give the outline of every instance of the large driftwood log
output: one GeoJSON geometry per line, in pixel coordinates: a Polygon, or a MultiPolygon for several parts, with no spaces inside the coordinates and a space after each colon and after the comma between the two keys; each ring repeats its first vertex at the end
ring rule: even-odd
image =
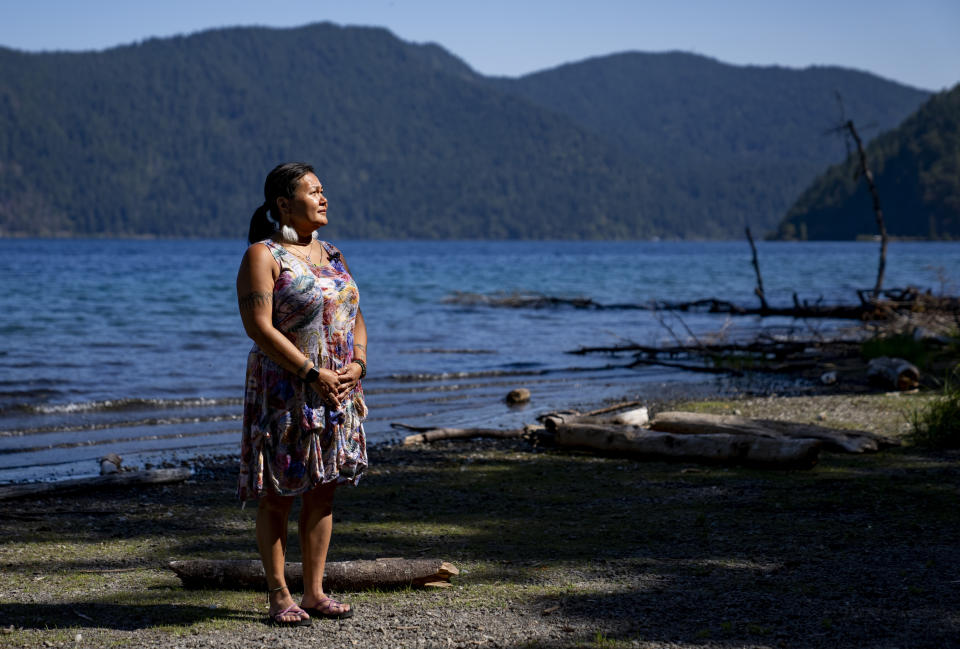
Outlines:
{"type": "Polygon", "coordinates": [[[779,468],[811,468],[818,460],[821,441],[809,439],[775,439],[750,435],[722,434],[696,435],[681,435],[640,429],[635,427],[560,421],[552,420],[557,445],[587,448],[618,454],[725,464],[741,464],[779,468]]]}
{"type": "Polygon", "coordinates": [[[684,435],[723,434],[747,435],[772,439],[813,439],[822,441],[827,449],[852,453],[862,453],[866,451],[877,451],[880,447],[900,445],[898,441],[868,431],[836,429],[809,424],[761,419],[753,419],[731,415],[721,415],[681,412],[663,412],[656,415],[650,426],[654,430],[684,435]]]}
{"type": "MultiPolygon", "coordinates": [[[[326,563],[323,579],[324,587],[333,590],[360,590],[369,588],[424,587],[449,587],[450,576],[459,575],[459,570],[450,563],[436,559],[379,558],[374,560],[358,560],[326,563]]],[[[267,586],[262,564],[259,560],[186,560],[169,562],[168,567],[175,572],[186,588],[220,588],[246,590],[266,590],[267,586]]],[[[287,562],[285,566],[286,585],[293,590],[301,590],[303,585],[302,563],[287,562]]]]}
{"type": "Polygon", "coordinates": [[[411,445],[449,439],[492,438],[516,438],[525,435],[524,429],[448,428],[416,427],[394,422],[391,426],[396,429],[402,429],[421,432],[406,436],[403,440],[403,445],[411,445]]]}
{"type": "Polygon", "coordinates": [[[53,482],[29,483],[0,486],[0,500],[5,500],[56,493],[57,494],[80,490],[88,490],[114,486],[130,486],[148,484],[163,484],[181,482],[191,477],[192,471],[188,468],[174,468],[115,473],[88,478],[82,478],[53,482]]]}
{"type": "Polygon", "coordinates": [[[894,387],[898,390],[908,390],[916,388],[919,384],[919,369],[908,361],[899,358],[880,357],[869,360],[867,371],[868,379],[872,382],[894,387]]]}

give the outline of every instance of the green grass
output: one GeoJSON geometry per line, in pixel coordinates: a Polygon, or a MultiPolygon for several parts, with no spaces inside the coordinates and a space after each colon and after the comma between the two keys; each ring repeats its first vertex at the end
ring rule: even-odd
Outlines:
{"type": "Polygon", "coordinates": [[[941,393],[927,403],[924,407],[915,409],[911,419],[913,440],[917,445],[937,449],[953,449],[960,448],[960,366],[957,366],[944,383],[941,393]]]}
{"type": "Polygon", "coordinates": [[[874,338],[865,342],[861,346],[861,355],[868,360],[880,357],[888,357],[904,359],[922,368],[926,366],[929,355],[929,351],[923,341],[915,339],[912,331],[874,338]]]}

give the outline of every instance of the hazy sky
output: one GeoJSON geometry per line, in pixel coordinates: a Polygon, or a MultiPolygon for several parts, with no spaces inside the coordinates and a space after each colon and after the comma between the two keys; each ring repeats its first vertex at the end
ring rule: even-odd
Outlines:
{"type": "Polygon", "coordinates": [[[730,63],[802,67],[814,64],[829,64],[866,70],[910,85],[938,90],[960,82],[960,0],[595,0],[591,1],[553,0],[462,2],[455,0],[288,0],[276,3],[259,0],[163,0],[143,3],[136,0],[49,0],[39,3],[16,0],[0,0],[0,45],[32,51],[99,49],[151,37],[188,33],[215,27],[246,25],[295,26],[324,20],[340,24],[384,26],[406,41],[437,42],[482,73],[513,76],[588,57],[626,50],[649,51],[682,50],[708,55],[730,63]]]}

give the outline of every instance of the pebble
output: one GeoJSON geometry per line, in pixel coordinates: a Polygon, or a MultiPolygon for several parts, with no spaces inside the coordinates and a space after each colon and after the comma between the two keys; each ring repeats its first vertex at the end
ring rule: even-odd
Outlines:
{"type": "Polygon", "coordinates": [[[518,388],[510,391],[505,398],[506,402],[510,404],[516,404],[528,402],[530,400],[531,396],[530,390],[523,388],[518,388]]]}

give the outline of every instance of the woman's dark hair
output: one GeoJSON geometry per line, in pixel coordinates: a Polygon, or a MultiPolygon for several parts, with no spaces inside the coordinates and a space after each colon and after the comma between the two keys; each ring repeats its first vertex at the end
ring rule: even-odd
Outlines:
{"type": "Polygon", "coordinates": [[[295,162],[279,164],[267,175],[264,186],[265,203],[257,208],[251,219],[248,235],[248,241],[252,244],[270,237],[277,227],[269,221],[267,214],[269,210],[275,221],[279,222],[279,211],[276,205],[276,199],[280,197],[293,198],[302,177],[309,173],[316,173],[310,164],[295,162]]]}

